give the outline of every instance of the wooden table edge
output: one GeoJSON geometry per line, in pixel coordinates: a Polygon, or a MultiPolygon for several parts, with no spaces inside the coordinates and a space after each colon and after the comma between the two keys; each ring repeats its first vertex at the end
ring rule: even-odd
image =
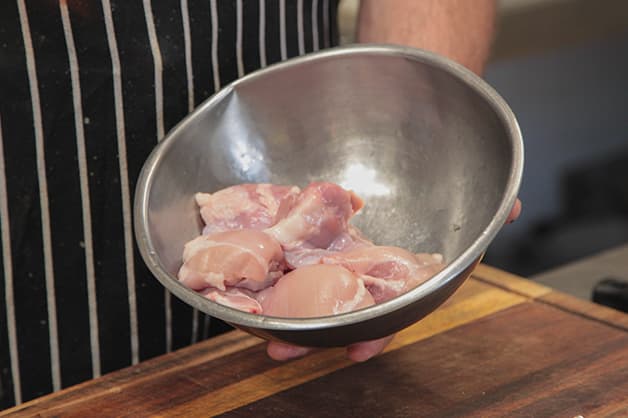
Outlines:
{"type": "Polygon", "coordinates": [[[472,278],[480,281],[523,296],[533,300],[591,320],[604,323],[609,326],[628,331],[628,315],[620,311],[572,296],[522,277],[485,264],[479,264],[472,274],[472,278]]]}
{"type": "MultiPolygon", "coordinates": [[[[163,373],[170,373],[178,368],[189,367],[191,363],[188,359],[194,357],[193,364],[208,361],[263,343],[261,339],[239,330],[235,330],[178,350],[105,375],[26,402],[22,404],[0,412],[0,416],[17,414],[37,405],[67,397],[70,404],[76,402],[83,402],[83,398],[73,399],[73,394],[93,387],[99,393],[114,393],[136,378],[137,374],[148,371],[146,378],[152,378],[163,373]],[[166,369],[158,370],[155,366],[165,361],[169,364],[166,369]]],[[[484,264],[479,264],[468,279],[484,284],[511,294],[510,298],[502,303],[467,321],[462,321],[451,326],[435,330],[432,334],[428,332],[418,338],[400,333],[401,338],[396,339],[386,351],[391,351],[425,338],[447,331],[502,311],[525,302],[536,302],[546,304],[578,316],[606,324],[613,327],[628,331],[628,315],[618,311],[571,297],[518,276],[484,264]]]]}

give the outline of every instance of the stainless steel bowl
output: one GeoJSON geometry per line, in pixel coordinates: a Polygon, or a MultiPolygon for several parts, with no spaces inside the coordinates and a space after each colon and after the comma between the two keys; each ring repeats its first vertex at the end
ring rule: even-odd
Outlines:
{"type": "Polygon", "coordinates": [[[176,296],[201,311],[261,337],[307,346],[336,346],[382,337],[400,330],[427,315],[444,302],[467,277],[504,223],[517,195],[523,168],[523,145],[516,119],[506,104],[490,86],[465,68],[437,55],[416,49],[375,45],[363,45],[328,50],[274,65],[233,82],[202,104],[171,131],[146,160],[137,185],[135,200],[135,235],[143,257],[155,277],[176,296]],[[363,212],[354,218],[354,223],[379,244],[400,246],[415,252],[441,252],[448,264],[440,274],[411,291],[385,303],[347,314],[309,319],[283,319],[245,313],[211,302],[180,284],[176,279],[184,243],[198,235],[202,226],[193,197],[197,191],[211,192],[234,184],[256,182],[305,185],[314,179],[336,182],[356,191],[367,202],[363,212]]]}

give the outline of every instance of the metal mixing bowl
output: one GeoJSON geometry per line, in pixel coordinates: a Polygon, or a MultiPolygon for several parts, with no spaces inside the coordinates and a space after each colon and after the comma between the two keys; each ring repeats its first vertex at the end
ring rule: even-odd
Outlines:
{"type": "Polygon", "coordinates": [[[382,337],[400,330],[427,315],[444,302],[468,276],[506,220],[517,195],[523,168],[523,145],[516,119],[506,104],[490,86],[465,68],[437,55],[416,49],[375,45],[363,45],[328,50],[277,64],[249,75],[225,87],[190,114],[161,141],[144,164],[137,186],[135,200],[135,233],[142,256],[156,278],[176,296],[201,311],[261,337],[307,346],[336,346],[382,337]],[[411,291],[385,303],[342,315],[307,319],[288,319],[249,314],[211,302],[180,284],[176,279],[184,244],[200,233],[202,225],[193,196],[197,191],[212,192],[231,185],[254,181],[305,186],[312,180],[334,181],[357,192],[366,202],[364,210],[352,221],[378,244],[399,246],[415,252],[442,252],[448,265],[441,273],[411,291]]]}

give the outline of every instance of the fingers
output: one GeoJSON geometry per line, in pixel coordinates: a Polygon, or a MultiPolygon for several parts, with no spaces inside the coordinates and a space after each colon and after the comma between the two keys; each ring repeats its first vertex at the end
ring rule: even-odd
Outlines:
{"type": "MultiPolygon", "coordinates": [[[[347,355],[350,360],[357,362],[363,362],[382,352],[386,346],[390,343],[394,336],[389,336],[380,339],[353,344],[347,347],[347,355]]],[[[296,346],[278,342],[270,341],[267,346],[267,353],[270,358],[280,361],[284,361],[297,358],[302,357],[314,351],[312,348],[296,346]]]]}
{"type": "Polygon", "coordinates": [[[507,224],[514,222],[520,215],[522,208],[521,200],[517,199],[506,221],[507,224]]]}
{"type": "Polygon", "coordinates": [[[354,344],[347,347],[347,355],[352,361],[361,362],[365,361],[382,352],[385,347],[390,343],[394,336],[389,336],[377,340],[367,341],[354,344]]]}
{"type": "Polygon", "coordinates": [[[304,356],[312,351],[310,348],[290,345],[278,342],[270,341],[267,346],[267,352],[268,356],[275,360],[283,361],[292,359],[304,356]]]}

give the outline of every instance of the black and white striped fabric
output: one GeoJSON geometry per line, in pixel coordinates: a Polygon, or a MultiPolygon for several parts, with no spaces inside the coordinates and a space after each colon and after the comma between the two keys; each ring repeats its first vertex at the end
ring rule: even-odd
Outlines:
{"type": "Polygon", "coordinates": [[[337,0],[5,0],[0,3],[0,298],[4,302],[0,311],[0,409],[172,350],[223,331],[227,326],[200,315],[166,292],[150,274],[135,250],[132,233],[131,204],[135,182],[145,157],[170,128],[217,89],[248,72],[285,59],[330,46],[336,39],[337,0]]]}

